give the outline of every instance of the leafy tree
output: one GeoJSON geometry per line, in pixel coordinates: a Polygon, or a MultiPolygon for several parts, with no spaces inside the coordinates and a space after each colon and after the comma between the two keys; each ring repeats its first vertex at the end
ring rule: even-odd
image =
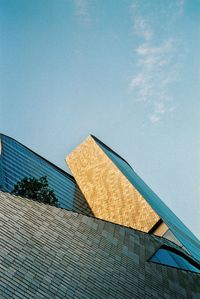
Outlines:
{"type": "Polygon", "coordinates": [[[37,201],[55,206],[58,206],[58,201],[54,193],[53,189],[49,189],[48,181],[46,176],[43,176],[39,178],[38,179],[33,177],[26,177],[24,178],[15,185],[13,190],[12,193],[16,195],[28,198],[37,201]]]}

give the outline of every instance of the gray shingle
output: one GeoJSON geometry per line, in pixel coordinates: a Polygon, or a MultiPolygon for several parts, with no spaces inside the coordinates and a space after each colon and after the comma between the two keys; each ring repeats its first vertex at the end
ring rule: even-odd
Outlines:
{"type": "Polygon", "coordinates": [[[173,243],[164,239],[108,222],[88,217],[32,201],[16,197],[9,194],[0,192],[0,298],[88,298],[118,298],[200,298],[200,275],[148,262],[147,259],[164,243],[176,247],[173,243]]]}

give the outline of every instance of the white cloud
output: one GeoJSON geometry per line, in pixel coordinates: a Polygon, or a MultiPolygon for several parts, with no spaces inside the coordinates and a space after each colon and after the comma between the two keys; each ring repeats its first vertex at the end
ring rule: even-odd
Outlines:
{"type": "Polygon", "coordinates": [[[141,74],[143,73],[139,74],[135,77],[133,78],[130,84],[130,88],[133,89],[136,87],[139,87],[143,85],[144,83],[145,78],[143,74],[141,74]]]}
{"type": "Polygon", "coordinates": [[[148,25],[145,20],[145,19],[139,16],[140,17],[136,17],[134,21],[134,27],[133,29],[135,34],[136,34],[141,37],[143,37],[146,41],[150,40],[153,35],[153,31],[152,30],[148,25]]]}
{"type": "Polygon", "coordinates": [[[152,114],[152,116],[151,114],[149,118],[152,123],[156,123],[160,121],[160,117],[154,114],[152,114]]]}
{"type": "MultiPolygon", "coordinates": [[[[142,39],[134,51],[135,53],[135,64],[136,68],[130,81],[129,88],[132,95],[135,101],[144,103],[144,105],[148,105],[150,110],[152,110],[149,120],[153,123],[159,122],[166,115],[175,111],[174,99],[171,90],[174,83],[180,79],[181,68],[181,64],[180,60],[182,49],[179,44],[179,40],[173,37],[173,32],[170,31],[168,26],[171,26],[171,23],[166,22],[166,28],[162,23],[162,27],[167,31],[160,35],[160,28],[157,24],[153,26],[153,21],[149,22],[148,14],[142,14],[140,11],[141,2],[135,2],[131,9],[134,31],[134,35],[138,36],[142,39]]],[[[173,11],[172,18],[175,20],[181,13],[179,11],[183,9],[184,1],[180,0],[175,2],[174,7],[179,8],[173,11]]],[[[172,8],[170,4],[169,11],[167,11],[168,7],[165,5],[166,14],[172,14],[172,8]]]]}
{"type": "Polygon", "coordinates": [[[159,46],[161,47],[154,47],[149,45],[151,44],[147,43],[143,44],[139,46],[136,50],[137,54],[142,56],[157,55],[161,55],[172,51],[173,49],[173,39],[169,38],[168,40],[164,41],[163,45],[159,46]]]}

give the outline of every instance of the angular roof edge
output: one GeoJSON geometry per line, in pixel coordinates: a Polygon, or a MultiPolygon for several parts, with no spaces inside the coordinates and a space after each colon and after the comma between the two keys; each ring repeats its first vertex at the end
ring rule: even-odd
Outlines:
{"type": "Polygon", "coordinates": [[[22,146],[34,154],[38,157],[45,161],[46,162],[60,172],[69,177],[69,179],[74,180],[72,181],[76,182],[74,177],[70,174],[65,171],[45,158],[35,152],[34,151],[23,144],[15,139],[5,134],[1,133],[0,132],[0,137],[3,136],[4,136],[14,141],[22,146]]]}
{"type": "Polygon", "coordinates": [[[175,236],[199,262],[200,260],[200,241],[187,227],[172,211],[161,199],[143,180],[125,160],[111,149],[98,139],[94,136],[91,136],[104,148],[108,151],[107,155],[126,177],[129,181],[138,191],[152,208],[160,217],[164,223],[165,223],[175,236]],[[118,163],[118,156],[125,164],[118,163]],[[127,164],[131,169],[125,169],[127,164]],[[109,156],[109,153],[115,154],[109,156]]]}
{"type": "Polygon", "coordinates": [[[127,163],[127,165],[133,169],[131,165],[122,157],[112,149],[108,146],[95,136],[91,134],[90,135],[94,140],[98,142],[106,148],[117,156],[121,159],[126,163],[127,163]]]}

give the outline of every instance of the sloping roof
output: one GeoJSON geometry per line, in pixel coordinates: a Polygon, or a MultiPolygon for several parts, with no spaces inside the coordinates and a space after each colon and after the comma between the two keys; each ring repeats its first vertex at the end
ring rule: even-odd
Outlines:
{"type": "Polygon", "coordinates": [[[120,170],[143,197],[151,207],[160,217],[165,223],[175,236],[196,259],[200,262],[200,242],[198,239],[184,224],[167,206],[151,188],[142,180],[128,163],[122,158],[112,150],[99,140],[93,136],[94,139],[105,153],[120,170]]]}
{"type": "Polygon", "coordinates": [[[53,189],[58,201],[60,207],[80,213],[82,212],[87,215],[91,215],[92,213],[83,195],[78,187],[74,178],[66,172],[56,166],[25,146],[14,139],[5,135],[0,134],[0,143],[2,146],[2,151],[0,157],[0,190],[7,192],[11,192],[14,188],[15,184],[21,180],[25,177],[33,177],[38,178],[42,176],[47,176],[49,185],[51,189],[53,189]]]}
{"type": "Polygon", "coordinates": [[[46,162],[48,164],[59,172],[63,174],[68,177],[68,178],[74,182],[75,182],[75,180],[73,176],[59,167],[48,160],[32,150],[32,149],[29,148],[15,139],[9,136],[2,133],[0,133],[0,139],[1,137],[1,136],[5,138],[7,138],[13,141],[17,144],[18,144],[23,147],[30,152],[35,155],[39,158],[46,162]]]}
{"type": "Polygon", "coordinates": [[[197,298],[200,291],[199,275],[185,271],[151,263],[146,260],[164,243],[176,246],[167,240],[115,224],[71,212],[61,209],[11,195],[0,191],[0,298],[47,298],[114,298],[163,298],[165,293],[167,298],[197,298]]]}

